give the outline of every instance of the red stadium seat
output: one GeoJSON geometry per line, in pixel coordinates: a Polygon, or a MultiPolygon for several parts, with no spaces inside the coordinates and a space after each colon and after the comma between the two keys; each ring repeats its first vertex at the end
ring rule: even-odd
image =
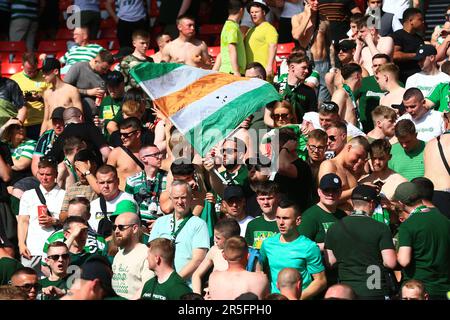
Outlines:
{"type": "Polygon", "coordinates": [[[146,55],[149,56],[154,55],[155,54],[155,50],[153,49],[149,49],[146,51],[146,55]]]}
{"type": "Polygon", "coordinates": [[[205,24],[201,26],[200,27],[199,34],[202,35],[220,35],[223,25],[221,24],[205,24]]]}
{"type": "Polygon", "coordinates": [[[24,41],[19,41],[15,42],[9,41],[1,41],[0,44],[0,52],[25,52],[26,50],[26,45],[24,41]]]}
{"type": "Polygon", "coordinates": [[[219,55],[220,51],[220,47],[218,46],[214,47],[209,47],[208,50],[209,55],[213,57],[214,58],[215,58],[219,55]]]}
{"type": "Polygon", "coordinates": [[[109,18],[107,19],[101,20],[100,27],[100,29],[113,28],[115,28],[117,25],[115,21],[111,18],[109,18]]]}
{"type": "Polygon", "coordinates": [[[100,30],[100,38],[117,38],[117,29],[115,28],[105,28],[100,30]]]}
{"type": "Polygon", "coordinates": [[[44,40],[39,42],[38,51],[43,52],[51,52],[66,51],[67,49],[67,41],[65,40],[44,40]]]}
{"type": "Polygon", "coordinates": [[[288,56],[292,51],[295,46],[295,43],[291,42],[291,43],[278,44],[277,47],[277,55],[280,56],[288,56]]]}
{"type": "Polygon", "coordinates": [[[57,31],[56,38],[58,40],[73,40],[73,31],[68,29],[60,29],[57,31]]]}
{"type": "Polygon", "coordinates": [[[106,49],[111,50],[121,49],[120,48],[120,46],[118,41],[115,37],[114,39],[106,39],[108,42],[108,44],[106,49]]]}
{"type": "Polygon", "coordinates": [[[159,10],[157,2],[157,0],[150,0],[150,18],[154,18],[159,17],[159,10]]]}
{"type": "Polygon", "coordinates": [[[1,68],[2,76],[6,77],[10,77],[12,75],[21,71],[22,69],[22,64],[20,63],[2,63],[1,68]]]}

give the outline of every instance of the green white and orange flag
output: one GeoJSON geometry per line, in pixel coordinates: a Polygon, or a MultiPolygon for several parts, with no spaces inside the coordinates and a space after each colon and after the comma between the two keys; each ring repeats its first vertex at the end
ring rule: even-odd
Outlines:
{"type": "Polygon", "coordinates": [[[176,127],[186,138],[202,157],[214,146],[229,135],[249,116],[269,103],[280,99],[280,96],[273,86],[267,82],[260,79],[239,77],[232,75],[175,63],[142,63],[131,69],[130,73],[143,89],[151,98],[158,109],[169,118],[176,127]]]}

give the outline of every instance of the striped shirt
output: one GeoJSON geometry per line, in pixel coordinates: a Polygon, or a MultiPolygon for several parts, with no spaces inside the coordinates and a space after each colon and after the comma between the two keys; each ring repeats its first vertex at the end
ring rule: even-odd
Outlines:
{"type": "Polygon", "coordinates": [[[9,12],[10,10],[10,2],[7,0],[0,0],[0,11],[4,11],[9,12]]]}
{"type": "Polygon", "coordinates": [[[39,4],[39,0],[11,0],[11,19],[22,18],[26,18],[34,20],[38,19],[39,4]]]}
{"type": "Polygon", "coordinates": [[[51,129],[42,134],[38,140],[36,146],[34,150],[33,155],[37,155],[42,156],[46,154],[51,150],[53,143],[56,139],[55,130],[51,129]]]}
{"type": "Polygon", "coordinates": [[[75,46],[70,48],[64,55],[64,56],[60,58],[61,63],[65,63],[67,65],[72,65],[78,62],[87,62],[91,60],[96,57],[99,52],[105,49],[97,44],[89,44],[85,46],[75,46]]]}
{"type": "Polygon", "coordinates": [[[159,204],[159,197],[162,191],[166,190],[167,176],[164,171],[158,171],[155,178],[151,179],[147,178],[145,171],[142,171],[134,175],[128,177],[126,181],[125,192],[131,194],[140,205],[140,210],[141,218],[146,220],[155,219],[157,214],[162,214],[159,204]]]}
{"type": "Polygon", "coordinates": [[[23,157],[31,160],[36,145],[36,141],[31,139],[23,142],[16,148],[10,148],[11,154],[13,159],[17,160],[23,157]]]}

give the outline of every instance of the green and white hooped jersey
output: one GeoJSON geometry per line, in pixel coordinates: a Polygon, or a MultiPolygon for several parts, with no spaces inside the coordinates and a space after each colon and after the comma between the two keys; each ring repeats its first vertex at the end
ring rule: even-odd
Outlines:
{"type": "Polygon", "coordinates": [[[139,205],[141,219],[148,220],[152,220],[163,214],[160,208],[159,201],[159,197],[162,191],[166,190],[167,178],[167,174],[162,171],[158,171],[157,175],[152,179],[148,179],[144,170],[132,176],[128,177],[126,181],[125,192],[131,194],[139,205]]]}

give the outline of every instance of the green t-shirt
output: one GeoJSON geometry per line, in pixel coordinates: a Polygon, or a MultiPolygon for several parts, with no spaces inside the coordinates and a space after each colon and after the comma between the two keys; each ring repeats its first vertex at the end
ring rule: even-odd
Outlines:
{"type": "MultiPolygon", "coordinates": [[[[52,281],[47,278],[44,278],[39,280],[39,284],[44,288],[51,286],[53,286],[61,289],[66,290],[68,289],[67,284],[67,278],[69,277],[66,277],[56,281],[52,281]]],[[[60,299],[54,296],[50,296],[42,295],[41,301],[42,300],[57,300],[60,299]]]]}
{"type": "Polygon", "coordinates": [[[440,83],[435,87],[431,93],[427,98],[428,99],[434,104],[433,108],[441,112],[445,112],[450,110],[450,86],[448,82],[444,83],[440,83]]]}
{"type": "Polygon", "coordinates": [[[423,156],[425,145],[424,141],[419,140],[419,144],[417,148],[407,153],[399,143],[395,143],[392,147],[391,152],[392,157],[388,164],[389,168],[393,170],[401,175],[410,181],[414,178],[418,177],[422,177],[424,174],[424,161],[423,156]]]}
{"type": "Polygon", "coordinates": [[[385,95],[385,91],[381,90],[374,76],[370,76],[362,79],[361,87],[355,92],[355,97],[358,101],[359,98],[359,109],[360,119],[363,126],[364,132],[369,132],[374,128],[371,113],[379,104],[380,99],[385,95]]]}
{"type": "Polygon", "coordinates": [[[344,218],[331,226],[327,233],[325,243],[325,248],[333,251],[333,253],[337,260],[336,266],[337,266],[340,282],[350,285],[358,296],[366,297],[387,295],[388,291],[384,275],[380,277],[380,285],[379,290],[376,286],[370,289],[367,285],[370,281],[369,277],[374,276],[373,266],[378,266],[380,271],[383,270],[383,263],[381,251],[387,249],[394,249],[391,233],[389,228],[384,224],[364,215],[359,214],[355,214],[344,218]]]}
{"type": "Polygon", "coordinates": [[[244,43],[242,34],[237,23],[231,20],[227,20],[224,25],[221,34],[221,44],[220,42],[221,50],[221,65],[219,71],[226,73],[231,73],[233,72],[231,63],[230,58],[228,44],[234,44],[236,45],[239,70],[242,75],[245,74],[246,62],[246,55],[244,43]]]}
{"type": "Polygon", "coordinates": [[[191,293],[193,291],[191,289],[179,275],[174,271],[173,271],[169,278],[163,283],[158,283],[156,276],[146,282],[143,288],[141,295],[141,299],[146,300],[180,300],[181,296],[187,293],[191,293]]]}
{"type": "Polygon", "coordinates": [[[18,260],[11,258],[7,257],[4,257],[0,258],[0,285],[7,285],[10,280],[13,273],[18,269],[23,267],[23,266],[18,260]]]}
{"type": "Polygon", "coordinates": [[[403,246],[412,248],[412,255],[410,264],[403,269],[404,280],[413,279],[419,280],[423,282],[428,293],[432,295],[440,295],[444,296],[450,289],[450,221],[435,208],[428,208],[429,212],[424,210],[420,212],[414,213],[405,221],[399,226],[399,247],[403,246]]]}
{"type": "Polygon", "coordinates": [[[245,239],[248,245],[256,249],[260,249],[263,241],[279,232],[276,220],[270,221],[266,220],[263,216],[259,216],[249,222],[247,226],[245,235],[245,239]]]}
{"type": "Polygon", "coordinates": [[[305,211],[302,215],[302,220],[300,224],[297,229],[301,235],[303,235],[316,242],[317,243],[323,243],[328,230],[335,222],[344,217],[348,215],[345,212],[338,209],[333,213],[329,213],[324,210],[316,204],[311,207],[305,211]]]}

